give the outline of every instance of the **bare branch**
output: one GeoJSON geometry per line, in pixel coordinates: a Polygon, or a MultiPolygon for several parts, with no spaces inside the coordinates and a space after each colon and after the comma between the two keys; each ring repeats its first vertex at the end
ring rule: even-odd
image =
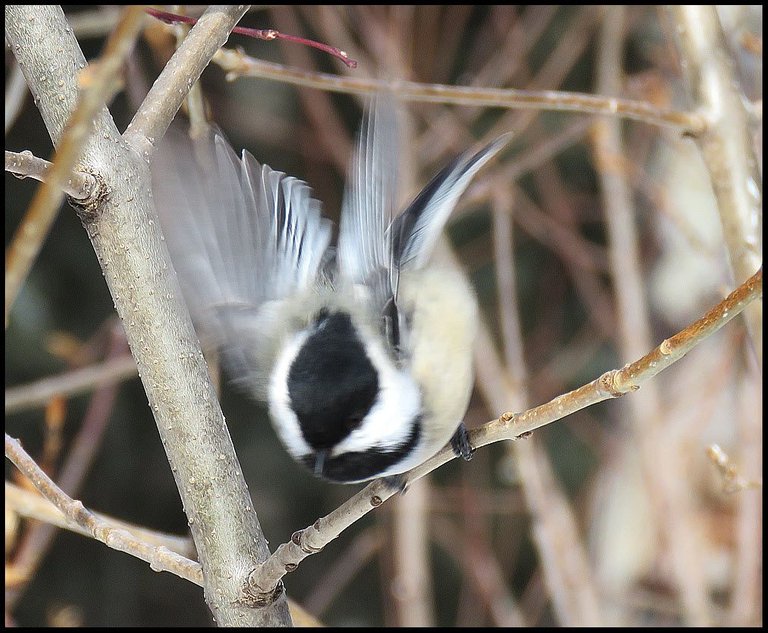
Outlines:
{"type": "MultiPolygon", "coordinates": [[[[273,29],[256,29],[245,27],[235,27],[232,32],[267,41],[279,39],[301,44],[318,49],[340,60],[349,68],[357,68],[357,61],[350,59],[347,53],[342,50],[317,41],[283,33],[273,29]]],[[[194,25],[198,19],[149,8],[145,12],[170,25],[177,22],[194,25]]]]}
{"type": "Polygon", "coordinates": [[[35,486],[41,494],[59,509],[67,519],[80,526],[96,539],[114,549],[128,553],[149,563],[154,571],[168,571],[197,584],[202,584],[201,572],[199,564],[174,553],[162,546],[151,545],[138,539],[123,528],[110,524],[86,509],[80,501],[73,500],[67,495],[42,471],[16,440],[5,434],[5,455],[35,486]]]}
{"type": "MultiPolygon", "coordinates": [[[[48,178],[48,173],[52,167],[52,163],[34,156],[30,151],[24,151],[20,153],[5,150],[5,170],[22,179],[29,177],[44,183],[48,178]]],[[[91,174],[76,171],[71,173],[68,180],[62,184],[63,192],[76,200],[85,200],[91,196],[97,187],[96,179],[91,174]]]]}
{"type": "Polygon", "coordinates": [[[7,388],[5,394],[5,413],[11,413],[34,407],[44,406],[51,398],[58,395],[71,396],[86,392],[104,385],[113,384],[135,376],[137,372],[136,363],[131,355],[125,355],[83,368],[69,371],[57,376],[53,376],[25,385],[7,388]]]}
{"type": "Polygon", "coordinates": [[[230,6],[212,6],[204,14],[166,65],[150,90],[141,106],[126,130],[124,136],[125,140],[148,160],[173,119],[190,89],[195,83],[216,52],[226,41],[231,31],[247,10],[247,5],[234,5],[230,6]]]}
{"type": "Polygon", "coordinates": [[[478,106],[577,112],[617,116],[641,121],[655,125],[677,128],[694,135],[702,130],[703,119],[696,114],[658,108],[646,102],[590,95],[581,93],[541,90],[535,91],[429,84],[406,81],[385,81],[305,71],[249,57],[241,52],[222,49],[212,59],[228,73],[228,79],[233,80],[240,77],[255,77],[335,92],[367,95],[384,90],[395,92],[401,100],[406,101],[478,106]]]}
{"type": "MultiPolygon", "coordinates": [[[[100,387],[91,397],[86,414],[56,476],[57,483],[65,493],[71,496],[77,495],[99,447],[112,412],[118,389],[116,384],[100,387]]],[[[13,557],[13,564],[24,578],[31,578],[46,554],[57,532],[53,525],[45,523],[34,523],[26,532],[13,557]]],[[[108,358],[119,357],[127,352],[127,344],[121,327],[113,320],[106,354],[108,358]]],[[[21,595],[24,587],[20,584],[14,591],[6,594],[6,608],[10,610],[21,595]]],[[[46,436],[46,445],[51,435],[49,432],[46,436]]],[[[41,463],[55,461],[49,458],[41,463]]],[[[63,399],[54,400],[63,403],[63,399]]],[[[44,450],[44,456],[49,451],[44,450]]]]}
{"type": "MultiPolygon", "coordinates": [[[[676,25],[675,32],[690,90],[698,110],[705,118],[706,126],[697,138],[716,196],[725,238],[735,279],[738,283],[749,277],[762,261],[762,179],[757,167],[758,163],[749,133],[749,116],[745,107],[746,100],[737,88],[738,84],[714,5],[679,5],[670,9],[676,25]]],[[[748,328],[759,363],[762,365],[762,306],[756,302],[746,313],[748,328]]]]}
{"type": "MultiPolygon", "coordinates": [[[[5,501],[9,509],[23,517],[38,520],[89,537],[93,537],[90,530],[68,518],[59,508],[46,498],[34,492],[24,489],[7,481],[5,481],[5,501]]],[[[195,556],[194,545],[190,538],[161,533],[151,530],[102,514],[94,512],[94,516],[99,520],[115,529],[122,529],[132,534],[135,538],[155,547],[163,547],[184,557],[190,558],[195,556]]],[[[188,579],[198,585],[202,585],[202,573],[188,579]]]]}

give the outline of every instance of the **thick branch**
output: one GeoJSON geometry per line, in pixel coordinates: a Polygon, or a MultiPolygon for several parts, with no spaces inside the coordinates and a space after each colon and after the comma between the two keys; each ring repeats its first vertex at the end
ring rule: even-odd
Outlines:
{"type": "MultiPolygon", "coordinates": [[[[81,164],[102,178],[110,194],[91,208],[83,210],[81,217],[103,270],[118,313],[121,318],[182,499],[203,570],[206,600],[219,625],[253,626],[290,623],[285,597],[274,597],[267,608],[255,609],[243,593],[247,570],[253,568],[269,554],[195,334],[162,237],[150,193],[150,174],[141,152],[121,138],[107,110],[103,108],[94,116],[94,132],[85,148],[81,164]]],[[[23,70],[53,138],[57,139],[77,98],[75,69],[86,63],[60,8],[47,6],[6,6],[7,39],[23,70]]],[[[140,144],[145,135],[161,135],[186,92],[191,74],[183,63],[172,63],[157,82],[165,86],[169,74],[179,73],[184,79],[179,95],[154,92],[151,101],[141,107],[141,134],[134,136],[140,144]],[[167,94],[171,106],[164,106],[158,98],[167,94]]],[[[227,19],[201,19],[189,36],[211,55],[241,14],[243,8],[214,7],[209,12],[227,19]]]]}

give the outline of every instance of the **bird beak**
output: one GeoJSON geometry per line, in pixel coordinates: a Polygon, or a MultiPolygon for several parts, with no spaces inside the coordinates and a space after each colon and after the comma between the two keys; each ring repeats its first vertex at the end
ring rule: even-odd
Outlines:
{"type": "Polygon", "coordinates": [[[322,477],[325,461],[328,454],[328,449],[317,450],[315,461],[314,474],[319,477],[322,477]]]}

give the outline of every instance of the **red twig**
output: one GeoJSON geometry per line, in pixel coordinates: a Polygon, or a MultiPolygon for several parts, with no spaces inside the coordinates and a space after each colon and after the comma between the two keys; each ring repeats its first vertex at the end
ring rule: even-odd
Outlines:
{"type": "MultiPolygon", "coordinates": [[[[235,27],[232,32],[259,39],[267,40],[282,39],[289,41],[306,45],[317,49],[327,53],[339,59],[350,68],[356,68],[358,64],[356,60],[350,59],[345,51],[320,42],[282,33],[273,29],[256,29],[245,27],[235,27]]],[[[168,24],[179,23],[194,24],[197,22],[197,18],[179,15],[151,8],[145,8],[146,12],[156,18],[168,24]]]]}

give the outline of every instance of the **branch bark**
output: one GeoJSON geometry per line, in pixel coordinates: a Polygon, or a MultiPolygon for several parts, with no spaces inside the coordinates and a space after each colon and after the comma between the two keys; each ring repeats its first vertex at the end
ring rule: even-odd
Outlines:
{"type": "MultiPolygon", "coordinates": [[[[259,604],[244,592],[246,575],[270,554],[264,539],[187,311],[160,230],[151,198],[145,139],[160,140],[182,98],[169,98],[167,108],[154,99],[140,109],[143,123],[127,139],[120,136],[107,109],[102,106],[93,118],[93,131],[84,148],[80,164],[103,180],[108,195],[79,213],[98,258],[123,324],[178,487],[203,569],[205,597],[219,626],[259,626],[291,623],[282,587],[259,604]],[[136,146],[125,141],[134,138],[136,146]]],[[[85,58],[60,8],[55,6],[6,6],[6,38],[23,71],[54,143],[58,143],[78,99],[77,70],[86,67],[85,58]]],[[[245,6],[210,8],[192,31],[207,56],[214,51],[245,12],[245,6]]],[[[205,65],[198,56],[195,62],[169,64],[156,83],[165,86],[171,73],[183,75],[186,91],[205,65]]]]}
{"type": "MultiPolygon", "coordinates": [[[[736,283],[741,283],[758,269],[762,262],[762,183],[754,148],[749,135],[749,116],[745,106],[746,100],[737,88],[738,82],[714,5],[679,5],[670,9],[676,25],[675,32],[691,96],[707,123],[702,133],[696,137],[716,195],[728,253],[736,283]]],[[[756,303],[744,313],[755,353],[762,368],[762,304],[756,303]]]]}

